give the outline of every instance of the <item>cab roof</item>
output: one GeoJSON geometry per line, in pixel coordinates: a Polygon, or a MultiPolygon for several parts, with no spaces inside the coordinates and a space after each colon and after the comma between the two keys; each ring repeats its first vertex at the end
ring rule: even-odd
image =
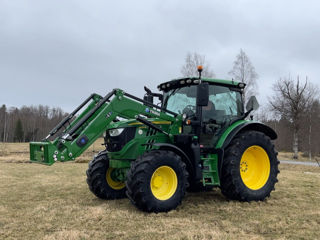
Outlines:
{"type": "MultiPolygon", "coordinates": [[[[199,84],[199,78],[197,77],[188,77],[184,78],[180,78],[165,82],[158,85],[158,90],[161,91],[168,91],[172,89],[179,88],[185,86],[195,85],[199,84]]],[[[202,83],[203,82],[208,82],[209,84],[224,85],[222,86],[241,88],[242,90],[245,86],[245,84],[244,83],[231,80],[227,80],[210,78],[201,78],[202,83]]]]}

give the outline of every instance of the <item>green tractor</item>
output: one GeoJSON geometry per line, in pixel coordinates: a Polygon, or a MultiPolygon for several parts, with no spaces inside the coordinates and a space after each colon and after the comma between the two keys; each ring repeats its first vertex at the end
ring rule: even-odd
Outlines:
{"type": "Polygon", "coordinates": [[[222,193],[229,199],[243,201],[261,201],[270,195],[277,181],[278,167],[277,153],[272,142],[277,136],[274,130],[264,124],[251,120],[244,120],[259,106],[254,96],[250,98],[245,111],[242,96],[245,84],[233,81],[205,78],[201,78],[202,67],[198,67],[199,77],[181,78],[159,84],[158,89],[163,93],[154,93],[145,87],[146,94],[142,100],[116,88],[104,97],[94,93],[53,129],[43,141],[30,143],[30,161],[51,165],[57,161],[71,161],[79,156],[99,137],[103,134],[106,148],[93,158],[86,173],[88,186],[92,193],[103,199],[116,199],[128,197],[135,206],[144,211],[151,212],[166,212],[176,208],[181,203],[186,191],[206,191],[219,186],[222,193]],[[154,104],[154,98],[159,99],[160,104],[154,104]]]}

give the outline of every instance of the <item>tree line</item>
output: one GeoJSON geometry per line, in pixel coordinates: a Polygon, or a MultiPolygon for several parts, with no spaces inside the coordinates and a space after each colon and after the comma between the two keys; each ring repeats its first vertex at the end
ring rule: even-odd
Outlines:
{"type": "Polygon", "coordinates": [[[51,108],[48,106],[39,105],[37,106],[23,106],[20,108],[13,107],[7,108],[6,105],[2,105],[0,109],[0,141],[5,142],[21,142],[38,141],[44,138],[52,128],[58,124],[67,115],[61,108],[57,107],[51,108]]]}

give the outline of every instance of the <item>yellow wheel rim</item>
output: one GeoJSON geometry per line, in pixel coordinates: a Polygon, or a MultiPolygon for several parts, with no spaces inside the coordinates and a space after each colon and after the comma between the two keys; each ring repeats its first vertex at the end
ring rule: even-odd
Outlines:
{"type": "Polygon", "coordinates": [[[167,166],[161,166],[155,170],[151,178],[150,185],[152,193],[157,199],[162,200],[167,200],[172,197],[174,193],[175,193],[177,188],[178,182],[177,176],[175,172],[171,167],[167,166]]]}
{"type": "Polygon", "coordinates": [[[107,172],[106,173],[106,180],[108,184],[112,189],[117,190],[123,189],[125,187],[125,183],[121,182],[115,181],[112,179],[111,174],[114,169],[112,168],[108,168],[107,172]]]}
{"type": "Polygon", "coordinates": [[[270,171],[270,161],[268,155],[265,150],[261,146],[253,145],[245,150],[242,156],[240,163],[240,172],[241,178],[244,184],[249,188],[253,190],[257,190],[263,187],[266,183],[269,177],[270,171]]]}

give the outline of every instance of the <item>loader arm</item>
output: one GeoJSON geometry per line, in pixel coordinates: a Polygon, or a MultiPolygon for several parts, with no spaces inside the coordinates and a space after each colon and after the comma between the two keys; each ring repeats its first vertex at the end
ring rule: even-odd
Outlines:
{"type": "Polygon", "coordinates": [[[57,161],[71,161],[78,157],[100,136],[107,130],[110,123],[118,117],[129,119],[138,119],[152,117],[172,122],[171,128],[178,122],[176,120],[177,114],[152,104],[148,103],[141,99],[131,95],[119,89],[115,89],[102,98],[102,97],[94,93],[88,98],[74,111],[57,125],[42,142],[30,142],[30,161],[50,165],[57,161]],[[67,124],[69,123],[68,127],[51,141],[48,139],[58,135],[59,130],[67,124]],[[87,106],[79,116],[75,117],[77,112],[85,106],[87,106]]]}

